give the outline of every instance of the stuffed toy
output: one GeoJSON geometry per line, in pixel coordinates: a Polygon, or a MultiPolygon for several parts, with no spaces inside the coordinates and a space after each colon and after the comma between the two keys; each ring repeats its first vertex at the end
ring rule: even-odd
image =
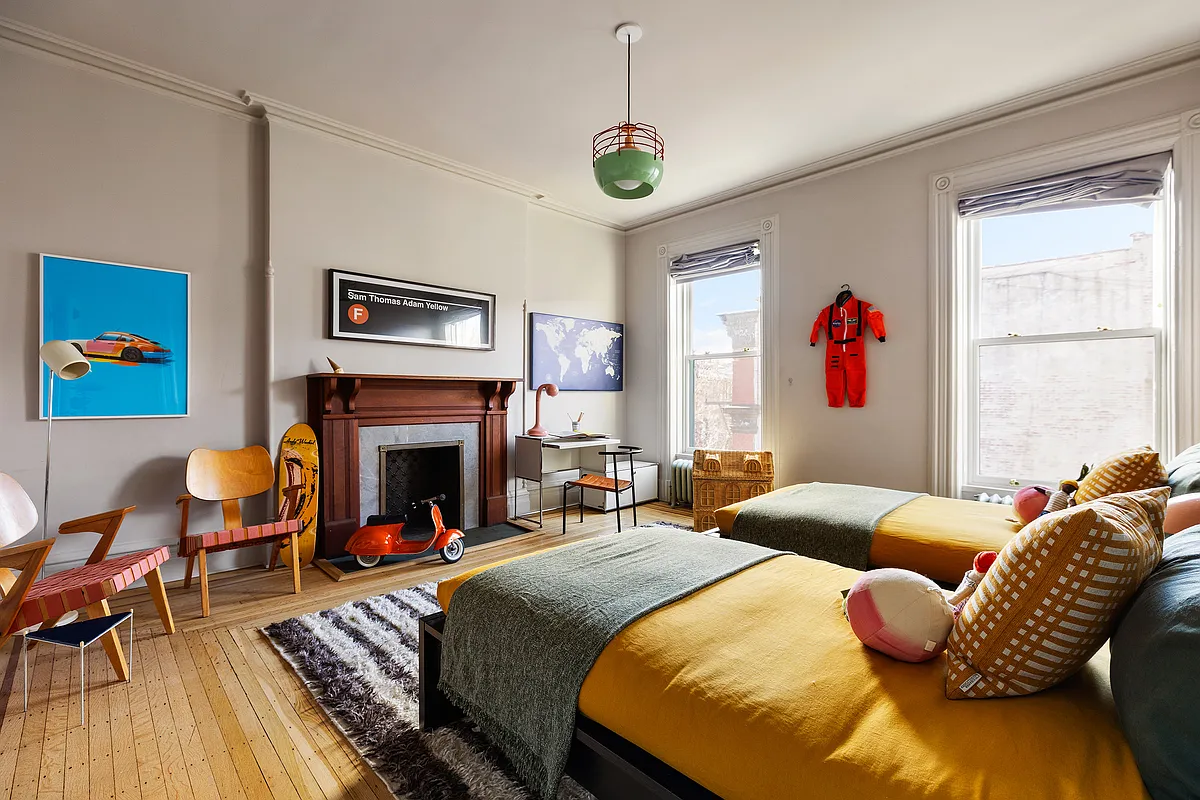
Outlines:
{"type": "Polygon", "coordinates": [[[943,591],[929,578],[907,570],[886,568],[866,572],[856,581],[847,594],[844,609],[848,620],[855,634],[864,645],[902,661],[919,662],[930,660],[944,651],[955,617],[943,591]]]}
{"type": "Polygon", "coordinates": [[[1022,524],[1028,524],[1041,515],[1050,500],[1051,492],[1048,488],[1041,486],[1027,486],[1017,491],[1013,503],[1016,514],[1022,524]]]}
{"type": "Polygon", "coordinates": [[[993,551],[985,551],[977,554],[973,561],[973,568],[965,573],[963,578],[956,590],[949,595],[948,602],[952,608],[955,618],[960,614],[967,601],[981,582],[984,575],[999,555],[993,551]]]}

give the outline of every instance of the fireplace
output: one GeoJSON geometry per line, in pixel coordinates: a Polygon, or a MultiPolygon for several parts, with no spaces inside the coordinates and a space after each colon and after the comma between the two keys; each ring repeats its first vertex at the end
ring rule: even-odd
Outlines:
{"type": "Polygon", "coordinates": [[[464,471],[464,440],[379,445],[379,514],[405,511],[411,503],[441,494],[445,494],[445,500],[438,503],[446,527],[463,529],[465,516],[464,499],[465,478],[464,471]]]}
{"type": "Polygon", "coordinates": [[[381,490],[386,456],[378,448],[391,445],[421,445],[463,441],[462,482],[455,487],[434,486],[415,500],[458,488],[459,502],[441,506],[446,519],[456,514],[462,528],[499,524],[508,518],[507,408],[520,378],[488,378],[322,373],[307,376],[307,417],[317,436],[322,468],[317,538],[317,556],[329,560],[345,554],[344,544],[368,516],[386,507],[386,493],[381,490]]]}

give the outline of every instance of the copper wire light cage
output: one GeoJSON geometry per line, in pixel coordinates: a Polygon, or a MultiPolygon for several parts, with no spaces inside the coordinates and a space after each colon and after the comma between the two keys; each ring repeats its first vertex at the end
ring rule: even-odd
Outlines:
{"type": "Polygon", "coordinates": [[[653,153],[655,158],[660,160],[664,159],[665,143],[654,126],[644,123],[633,123],[623,122],[595,135],[593,139],[593,163],[604,155],[617,150],[628,149],[644,150],[653,153]]]}

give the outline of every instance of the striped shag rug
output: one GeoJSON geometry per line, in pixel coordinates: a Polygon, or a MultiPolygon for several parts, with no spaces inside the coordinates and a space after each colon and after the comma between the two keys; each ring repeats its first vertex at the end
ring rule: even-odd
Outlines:
{"type": "MultiPolygon", "coordinates": [[[[439,610],[433,582],[389,594],[372,597],[270,625],[263,629],[280,653],[294,666],[323,708],[397,797],[418,800],[524,800],[532,797],[503,758],[466,719],[430,733],[418,731],[418,618],[439,610]]],[[[560,789],[559,800],[583,800],[592,796],[566,777],[560,789]]]]}
{"type": "MultiPolygon", "coordinates": [[[[283,657],[297,670],[316,699],[375,771],[386,781],[397,797],[418,800],[525,800],[532,797],[502,756],[466,719],[427,734],[418,731],[418,618],[439,610],[433,582],[411,588],[349,603],[339,607],[285,620],[262,629],[283,657]]],[[[559,800],[590,800],[591,796],[568,777],[560,785],[559,800]]],[[[643,527],[683,527],[665,522],[643,527]]]]}

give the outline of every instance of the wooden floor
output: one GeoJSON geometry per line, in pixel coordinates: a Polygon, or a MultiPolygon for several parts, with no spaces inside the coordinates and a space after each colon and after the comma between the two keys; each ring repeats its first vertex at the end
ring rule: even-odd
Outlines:
{"type": "MultiPolygon", "coordinates": [[[[145,590],[117,595],[112,610],[134,609],[137,623],[131,681],[118,683],[99,644],[87,648],[89,682],[86,724],[80,724],[78,651],[42,645],[30,650],[29,710],[23,714],[21,660],[12,642],[0,650],[0,798],[223,798],[392,798],[390,792],[359,757],[258,629],[272,622],[424,582],[442,579],[474,566],[593,536],[614,528],[615,517],[590,511],[582,525],[571,519],[564,539],[557,514],[547,515],[546,533],[533,533],[468,550],[458,565],[446,565],[436,556],[398,572],[337,583],[311,565],[302,571],[304,592],[291,594],[291,570],[243,570],[211,577],[212,616],[200,618],[198,589],[169,585],[169,596],[177,626],[175,635],[166,636],[145,590]]],[[[655,502],[639,508],[639,522],[662,520],[691,524],[690,512],[655,502]]]]}

